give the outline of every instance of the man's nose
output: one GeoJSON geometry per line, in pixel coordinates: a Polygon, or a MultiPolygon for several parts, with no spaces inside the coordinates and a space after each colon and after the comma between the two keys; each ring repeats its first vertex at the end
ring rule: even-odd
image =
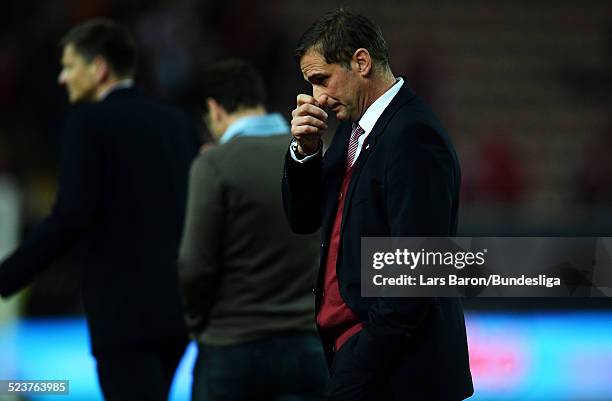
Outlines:
{"type": "Polygon", "coordinates": [[[66,81],[65,82],[66,76],[65,78],[65,73],[63,70],[59,72],[58,78],[58,84],[60,85],[64,85],[66,81]]]}

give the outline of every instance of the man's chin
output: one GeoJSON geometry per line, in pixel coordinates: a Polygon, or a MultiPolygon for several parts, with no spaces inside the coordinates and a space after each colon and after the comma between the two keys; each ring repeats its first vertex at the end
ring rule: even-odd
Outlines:
{"type": "Polygon", "coordinates": [[[72,104],[76,104],[86,102],[92,102],[96,99],[94,99],[94,94],[92,93],[87,92],[85,93],[69,93],[69,103],[72,104]]]}
{"type": "Polygon", "coordinates": [[[75,104],[79,103],[83,101],[82,96],[74,95],[70,94],[69,97],[69,103],[71,104],[75,104]]]}

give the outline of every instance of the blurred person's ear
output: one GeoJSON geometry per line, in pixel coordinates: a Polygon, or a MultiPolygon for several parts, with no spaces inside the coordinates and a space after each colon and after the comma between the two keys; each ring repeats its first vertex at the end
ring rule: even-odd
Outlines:
{"type": "Polygon", "coordinates": [[[103,83],[107,81],[111,74],[111,70],[109,65],[107,61],[101,56],[97,56],[90,62],[91,66],[93,75],[97,84],[103,83]]]}
{"type": "Polygon", "coordinates": [[[208,111],[205,116],[205,122],[209,130],[215,139],[219,139],[227,127],[227,123],[229,116],[227,112],[224,107],[220,104],[213,98],[207,98],[206,101],[208,111]]]}
{"type": "Polygon", "coordinates": [[[225,109],[213,98],[207,98],[206,101],[208,109],[208,116],[213,122],[218,123],[227,117],[227,113],[225,109]]]}

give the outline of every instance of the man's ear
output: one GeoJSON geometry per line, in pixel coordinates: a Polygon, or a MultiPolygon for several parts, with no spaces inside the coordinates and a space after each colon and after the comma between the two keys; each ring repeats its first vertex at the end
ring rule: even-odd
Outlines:
{"type": "Polygon", "coordinates": [[[372,60],[370,55],[367,49],[363,48],[358,48],[354,53],[351,62],[352,65],[356,70],[362,77],[368,77],[372,69],[372,60]]]}
{"type": "Polygon", "coordinates": [[[107,81],[111,73],[110,67],[108,63],[104,58],[100,56],[95,56],[91,63],[91,66],[95,79],[98,84],[107,81]]]}
{"type": "Polygon", "coordinates": [[[228,113],[226,113],[224,108],[213,98],[208,98],[206,99],[206,103],[209,111],[209,115],[212,120],[212,121],[217,122],[221,120],[228,113]]]}

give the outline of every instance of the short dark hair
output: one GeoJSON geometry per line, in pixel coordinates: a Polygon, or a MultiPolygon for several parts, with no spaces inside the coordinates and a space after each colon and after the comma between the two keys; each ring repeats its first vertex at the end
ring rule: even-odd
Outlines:
{"type": "Polygon", "coordinates": [[[81,55],[88,63],[97,56],[102,56],[109,64],[114,73],[121,77],[132,76],[134,73],[136,65],[136,47],[133,38],[126,28],[117,22],[105,19],[93,19],[78,25],[71,29],[62,39],[60,43],[62,47],[72,44],[79,55],[81,55]]]}
{"type": "Polygon", "coordinates": [[[320,53],[328,64],[338,63],[348,68],[354,52],[359,48],[367,49],[372,59],[376,64],[386,67],[390,64],[386,42],[379,27],[366,17],[352,12],[343,8],[341,8],[323,15],[308,28],[299,41],[295,54],[298,64],[309,50],[314,49],[320,53]]]}
{"type": "MultiPolygon", "coordinates": [[[[230,59],[215,63],[207,68],[202,73],[202,83],[201,94],[206,98],[214,98],[228,113],[232,113],[242,107],[253,107],[264,105],[266,99],[266,95],[263,80],[258,71],[249,63],[243,60],[235,59],[230,59]]],[[[207,105],[204,110],[207,111],[207,105]]]]}

